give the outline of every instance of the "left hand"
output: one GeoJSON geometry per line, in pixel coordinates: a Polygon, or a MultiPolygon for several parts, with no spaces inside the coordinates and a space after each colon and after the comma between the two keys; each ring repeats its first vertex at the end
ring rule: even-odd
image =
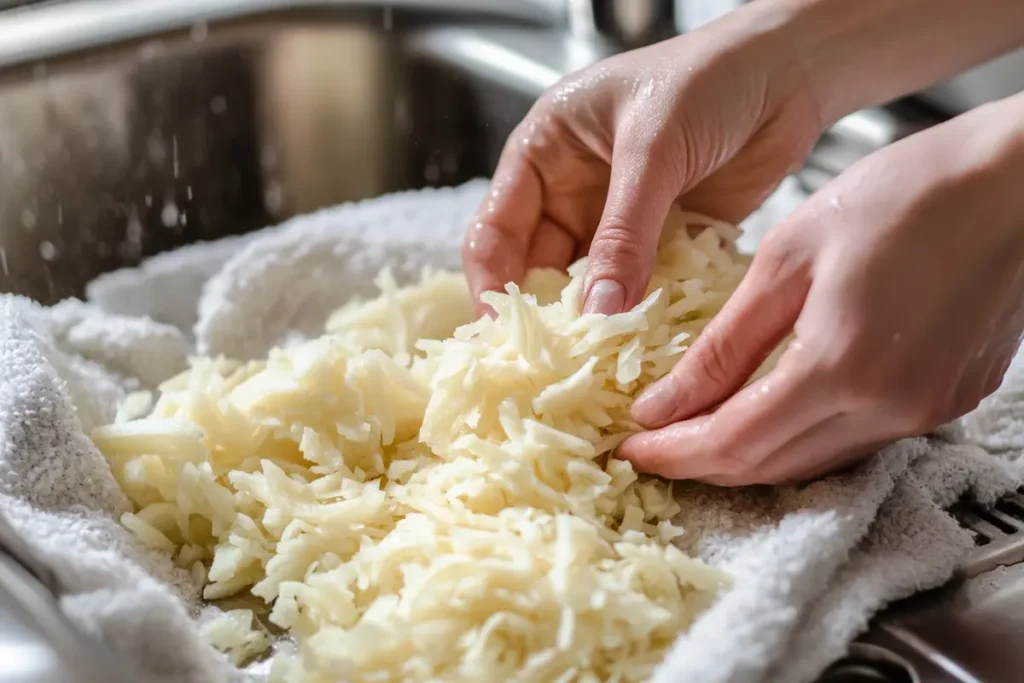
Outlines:
{"type": "Polygon", "coordinates": [[[852,167],[767,234],[741,286],[668,376],[653,386],[634,404],[634,418],[650,431],[635,435],[621,445],[617,455],[633,462],[637,469],[675,479],[697,479],[725,486],[804,480],[842,467],[900,438],[921,435],[970,411],[997,388],[1022,339],[1024,313],[1024,94],[976,110],[884,149],[852,167]],[[792,330],[796,338],[772,372],[748,386],[742,387],[769,352],[792,330]]]}

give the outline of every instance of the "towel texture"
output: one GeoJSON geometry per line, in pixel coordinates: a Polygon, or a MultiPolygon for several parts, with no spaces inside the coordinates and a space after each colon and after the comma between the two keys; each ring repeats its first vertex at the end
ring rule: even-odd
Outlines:
{"type": "MultiPolygon", "coordinates": [[[[0,298],[0,511],[54,570],[65,591],[61,605],[78,625],[100,637],[156,681],[191,683],[245,679],[199,640],[192,618],[198,610],[197,587],[166,558],[143,549],[113,520],[127,505],[87,431],[112,419],[118,399],[131,389],[150,387],[184,367],[189,352],[258,358],[272,346],[319,333],[328,313],[352,296],[370,294],[372,277],[387,264],[405,282],[425,266],[458,268],[460,234],[487,188],[481,180],[458,188],[406,193],[323,211],[255,234],[187,248],[158,257],[139,268],[102,277],[89,286],[89,303],[69,301],[47,309],[12,295],[0,298]]],[[[807,485],[733,491],[688,484],[678,487],[685,547],[735,575],[735,584],[671,650],[654,680],[712,683],[802,683],[812,681],[829,662],[840,656],[876,610],[893,600],[945,581],[972,542],[942,509],[966,492],[986,502],[1017,486],[1024,471],[1024,362],[1017,358],[1000,392],[964,420],[931,436],[899,442],[849,472],[807,485]]]]}

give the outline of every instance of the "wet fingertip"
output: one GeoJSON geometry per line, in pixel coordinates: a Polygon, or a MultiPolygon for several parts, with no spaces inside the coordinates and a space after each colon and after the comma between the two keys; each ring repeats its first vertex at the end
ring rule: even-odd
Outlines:
{"type": "Polygon", "coordinates": [[[640,472],[649,472],[649,463],[646,463],[647,458],[645,453],[650,447],[650,437],[648,433],[642,432],[626,438],[612,453],[612,457],[629,462],[634,466],[634,469],[640,472]]]}
{"type": "Polygon", "coordinates": [[[649,429],[665,426],[672,418],[680,402],[679,395],[679,389],[673,375],[669,374],[649,386],[637,397],[631,409],[631,414],[634,420],[643,427],[649,429]]]}

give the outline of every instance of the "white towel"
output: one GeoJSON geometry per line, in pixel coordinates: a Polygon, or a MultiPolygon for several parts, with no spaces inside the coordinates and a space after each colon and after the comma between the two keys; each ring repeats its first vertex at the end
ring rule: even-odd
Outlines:
{"type": "MultiPolygon", "coordinates": [[[[0,510],[53,568],[67,591],[61,605],[78,625],[100,637],[156,681],[198,683],[243,678],[200,641],[190,617],[197,608],[197,588],[165,558],[143,549],[113,520],[127,505],[103,460],[85,434],[110,419],[119,396],[136,387],[150,387],[184,366],[186,355],[195,350],[247,358],[263,355],[271,345],[318,332],[330,310],[355,294],[370,293],[370,279],[387,263],[406,281],[423,266],[458,267],[458,238],[487,187],[479,180],[456,189],[402,194],[328,210],[232,241],[199,245],[159,257],[140,269],[104,276],[89,288],[91,303],[69,301],[48,309],[11,295],[0,299],[0,510]]],[[[986,502],[1017,486],[1024,471],[1024,362],[1017,358],[1001,391],[961,424],[948,426],[932,436],[897,443],[848,473],[799,487],[722,490],[691,483],[679,487],[684,545],[734,575],[735,585],[673,647],[655,680],[712,683],[808,683],[842,653],[875,611],[890,601],[945,581],[972,542],[942,509],[967,491],[986,502]]]]}

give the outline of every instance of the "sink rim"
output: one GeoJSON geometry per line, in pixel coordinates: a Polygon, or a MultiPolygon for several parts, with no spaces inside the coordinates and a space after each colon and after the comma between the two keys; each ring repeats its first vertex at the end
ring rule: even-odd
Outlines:
{"type": "Polygon", "coordinates": [[[454,16],[461,21],[474,19],[510,24],[522,24],[549,28],[561,25],[561,17],[541,4],[514,0],[70,0],[21,7],[0,12],[0,69],[66,56],[73,53],[156,36],[200,24],[290,14],[390,10],[402,12],[435,13],[450,20],[454,16]]]}

